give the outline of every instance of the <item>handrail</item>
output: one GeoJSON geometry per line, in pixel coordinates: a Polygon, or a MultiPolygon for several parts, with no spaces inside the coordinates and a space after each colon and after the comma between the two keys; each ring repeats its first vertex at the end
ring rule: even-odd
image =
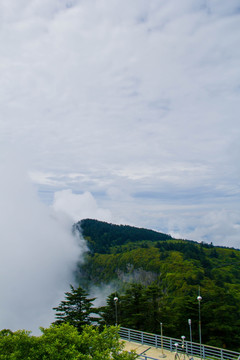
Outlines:
{"type": "MultiPolygon", "coordinates": [[[[174,344],[177,343],[181,344],[182,340],[176,338],[172,338],[164,336],[161,339],[161,335],[153,334],[131,329],[123,327],[120,327],[119,334],[121,339],[131,341],[137,342],[145,345],[149,345],[157,348],[161,348],[172,352],[176,350],[174,344]]],[[[238,352],[206,345],[192,342],[185,340],[184,345],[184,352],[191,357],[195,356],[202,359],[225,360],[240,360],[240,353],[238,352]]],[[[144,354],[146,360],[152,358],[146,357],[144,354]]],[[[178,351],[181,352],[181,349],[178,351]]]]}
{"type": "Polygon", "coordinates": [[[158,360],[158,359],[150,357],[146,355],[138,355],[138,358],[136,359],[147,360],[158,360]]]}

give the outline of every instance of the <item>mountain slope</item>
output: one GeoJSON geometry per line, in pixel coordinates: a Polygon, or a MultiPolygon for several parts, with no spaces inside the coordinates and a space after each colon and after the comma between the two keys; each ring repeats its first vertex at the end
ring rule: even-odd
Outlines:
{"type": "Polygon", "coordinates": [[[136,272],[151,272],[161,278],[165,274],[176,274],[184,275],[186,281],[190,284],[200,285],[201,281],[205,277],[216,281],[219,285],[223,283],[230,283],[240,284],[240,274],[239,270],[240,258],[240,251],[232,248],[215,247],[211,244],[199,243],[192,241],[178,239],[174,239],[169,235],[160,233],[150,230],[137,228],[129,226],[107,224],[109,223],[88,219],[84,219],[74,225],[74,231],[81,233],[86,240],[89,248],[89,252],[85,263],[81,268],[91,282],[106,282],[118,279],[121,283],[121,274],[130,275],[136,272]]]}
{"type": "Polygon", "coordinates": [[[109,253],[111,248],[124,245],[130,243],[139,243],[143,241],[147,241],[154,242],[167,240],[172,239],[170,235],[165,234],[151,230],[140,228],[124,225],[116,225],[96,220],[88,219],[84,219],[74,225],[74,229],[80,231],[83,235],[88,241],[88,245],[90,250],[95,253],[109,253]]]}
{"type": "MultiPolygon", "coordinates": [[[[144,229],[109,224],[95,220],[86,219],[74,225],[74,232],[80,231],[88,243],[89,251],[83,264],[79,265],[78,272],[78,279],[80,284],[87,288],[89,285],[110,284],[121,295],[128,289],[130,283],[141,284],[147,293],[147,289],[153,286],[157,295],[154,301],[154,315],[156,311],[159,316],[151,316],[157,321],[148,325],[147,318],[141,322],[142,330],[147,331],[159,331],[159,320],[163,321],[165,335],[176,337],[188,332],[188,318],[193,319],[193,332],[198,333],[198,305],[197,298],[200,287],[203,300],[201,301],[203,330],[202,330],[203,342],[218,346],[226,346],[232,349],[239,349],[240,335],[240,251],[232,248],[215,247],[211,244],[199,243],[192,241],[171,238],[171,236],[144,229]]],[[[121,324],[125,326],[129,324],[134,327],[134,319],[121,318],[121,324]]],[[[136,324],[136,329],[140,326],[136,324]]],[[[146,316],[150,317],[150,313],[146,316]]]]}

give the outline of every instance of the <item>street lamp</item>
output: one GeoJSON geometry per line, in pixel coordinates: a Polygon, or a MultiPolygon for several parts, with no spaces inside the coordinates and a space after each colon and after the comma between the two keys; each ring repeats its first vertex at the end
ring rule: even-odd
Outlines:
{"type": "Polygon", "coordinates": [[[184,360],[185,358],[185,353],[184,349],[185,345],[184,343],[185,337],[184,335],[181,336],[182,342],[182,351],[184,351],[184,360]]]}
{"type": "Polygon", "coordinates": [[[166,357],[166,354],[164,354],[163,349],[163,331],[162,324],[163,326],[162,322],[160,322],[161,336],[161,348],[162,354],[158,356],[160,356],[162,358],[166,357]]]}
{"type": "Polygon", "coordinates": [[[116,321],[115,325],[117,326],[118,323],[117,310],[118,297],[115,296],[114,298],[115,306],[115,319],[116,321]]]}
{"type": "MultiPolygon", "coordinates": [[[[188,319],[189,328],[190,336],[191,351],[191,357],[192,355],[192,334],[191,323],[191,319],[188,319]]],[[[193,360],[193,358],[192,356],[190,360],[193,360]]]]}
{"type": "Polygon", "coordinates": [[[202,299],[203,298],[199,295],[197,298],[199,306],[198,309],[199,307],[199,340],[200,346],[202,341],[201,334],[201,308],[200,304],[202,299]]]}
{"type": "Polygon", "coordinates": [[[199,316],[199,339],[200,347],[201,359],[202,357],[201,346],[202,342],[201,329],[201,307],[200,305],[202,298],[200,295],[200,287],[199,290],[199,296],[197,298],[198,302],[199,316]]]}

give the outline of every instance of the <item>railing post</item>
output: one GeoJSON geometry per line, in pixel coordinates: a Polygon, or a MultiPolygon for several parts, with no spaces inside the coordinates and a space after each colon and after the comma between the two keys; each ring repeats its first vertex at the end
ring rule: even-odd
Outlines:
{"type": "MultiPolygon", "coordinates": [[[[204,360],[211,358],[217,360],[227,360],[225,359],[234,360],[240,360],[240,353],[238,352],[228,350],[214,347],[207,345],[185,341],[185,347],[184,352],[186,352],[188,356],[191,355],[191,357],[195,356],[200,358],[204,360]]],[[[121,328],[119,332],[120,336],[124,339],[130,341],[138,341],[143,345],[145,344],[158,347],[159,343],[160,345],[161,338],[159,335],[155,334],[144,333],[143,331],[132,330],[128,328],[121,328]]],[[[180,340],[173,338],[165,337],[164,349],[174,352],[175,348],[174,343],[182,340],[180,340]]],[[[146,360],[156,360],[149,357],[144,354],[140,356],[146,360]]],[[[163,344],[161,346],[163,349],[163,344]]]]}
{"type": "Polygon", "coordinates": [[[206,346],[202,345],[202,356],[204,360],[205,358],[205,347],[206,346]]]}

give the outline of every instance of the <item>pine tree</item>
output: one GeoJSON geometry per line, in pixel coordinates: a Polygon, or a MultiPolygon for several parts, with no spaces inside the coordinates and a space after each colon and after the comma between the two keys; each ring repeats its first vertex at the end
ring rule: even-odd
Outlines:
{"type": "Polygon", "coordinates": [[[116,291],[108,296],[106,301],[106,305],[99,308],[99,313],[101,317],[101,322],[104,326],[106,324],[109,325],[116,325],[116,323],[121,324],[121,298],[120,296],[116,291]],[[117,298],[117,302],[113,299],[115,299],[117,298]]]}
{"type": "Polygon", "coordinates": [[[71,292],[65,292],[65,300],[61,301],[60,305],[52,309],[56,311],[56,315],[57,320],[53,323],[56,324],[68,323],[72,325],[77,328],[80,333],[83,325],[89,325],[95,323],[99,321],[99,317],[93,316],[93,314],[97,314],[98,310],[93,307],[93,302],[96,298],[88,298],[88,294],[83,288],[79,287],[75,289],[71,284],[70,286],[71,292]]]}

